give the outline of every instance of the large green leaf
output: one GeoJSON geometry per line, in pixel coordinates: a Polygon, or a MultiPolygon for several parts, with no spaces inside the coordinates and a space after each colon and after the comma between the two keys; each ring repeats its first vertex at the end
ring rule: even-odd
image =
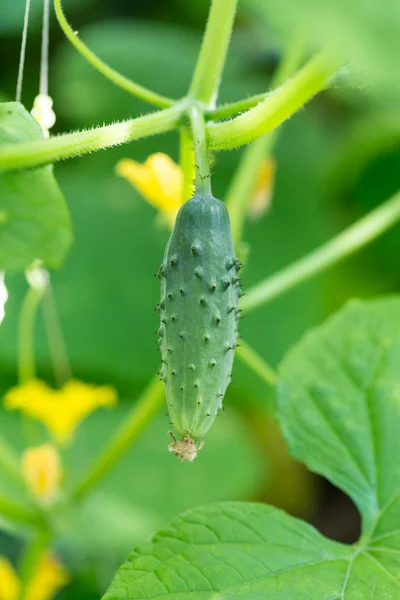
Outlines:
{"type": "Polygon", "coordinates": [[[277,411],[293,453],[351,495],[363,514],[363,532],[359,542],[350,547],[327,540],[310,526],[270,507],[252,504],[222,503],[193,510],[177,518],[150,541],[133,552],[120,569],[104,598],[108,600],[229,600],[241,598],[248,600],[393,600],[400,598],[400,470],[397,463],[400,450],[400,299],[391,298],[369,302],[352,302],[324,325],[308,335],[288,356],[282,365],[278,390],[277,411]]]}
{"type": "MultiPolygon", "coordinates": [[[[59,267],[71,243],[72,234],[69,214],[62,194],[53,175],[52,165],[41,168],[0,174],[0,269],[15,270],[22,269],[36,259],[40,259],[50,268],[59,267]]],[[[15,144],[43,139],[43,135],[37,123],[20,103],[11,102],[0,104],[0,145],[15,144]]]]}
{"type": "Polygon", "coordinates": [[[400,523],[400,468],[392,466],[393,457],[400,456],[400,300],[393,298],[365,303],[353,302],[326,323],[324,327],[310,334],[289,354],[282,367],[278,396],[278,412],[285,435],[295,456],[304,461],[315,471],[324,475],[351,496],[362,513],[364,534],[371,529],[380,513],[380,521],[375,525],[380,531],[383,517],[387,527],[400,523]]]}

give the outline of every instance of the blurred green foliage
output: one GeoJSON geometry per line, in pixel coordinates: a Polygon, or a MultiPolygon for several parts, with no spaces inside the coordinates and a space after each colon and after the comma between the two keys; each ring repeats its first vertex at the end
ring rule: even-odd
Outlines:
{"type": "Polygon", "coordinates": [[[330,47],[336,55],[341,55],[344,60],[349,61],[349,70],[353,84],[364,86],[377,99],[398,100],[400,79],[398,67],[398,34],[400,23],[400,8],[397,0],[384,0],[378,4],[367,0],[354,0],[350,2],[343,0],[329,0],[322,2],[318,0],[305,0],[300,3],[295,0],[244,0],[244,4],[260,22],[279,31],[283,38],[290,38],[294,31],[299,31],[306,41],[309,49],[317,49],[324,45],[330,47]]]}
{"type": "MultiPolygon", "coordinates": [[[[273,70],[288,38],[300,27],[310,48],[326,41],[337,43],[369,68],[373,78],[379,74],[379,83],[364,90],[338,87],[318,98],[283,127],[276,150],[278,169],[271,209],[260,221],[246,224],[245,237],[252,250],[242,278],[248,287],[312,249],[390,195],[399,185],[400,135],[396,110],[387,108],[396,92],[398,54],[392,48],[398,8],[388,15],[384,8],[367,2],[307,3],[243,0],[221,88],[221,101],[233,100],[267,90],[273,70]]],[[[113,169],[122,156],[142,160],[157,150],[178,158],[178,135],[168,134],[55,166],[55,174],[71,210],[75,242],[63,268],[53,275],[55,295],[74,374],[84,380],[115,384],[125,401],[116,412],[99,412],[82,425],[69,459],[71,479],[76,478],[106,441],[119,420],[159,365],[156,342],[158,283],[152,276],[160,262],[169,232],[155,225],[155,213],[113,169]]],[[[63,541],[60,548],[70,569],[80,574],[79,579],[62,597],[98,597],[123,554],[173,515],[189,507],[221,499],[251,499],[268,489],[269,471],[266,454],[249,424],[255,416],[263,425],[271,394],[260,380],[237,361],[224,412],[211,433],[201,459],[193,465],[181,465],[166,453],[168,420],[162,413],[102,487],[76,515],[59,523],[63,541]],[[252,414],[252,419],[239,419],[234,406],[241,415],[252,414]]],[[[121,72],[165,95],[176,97],[185,94],[198,51],[206,12],[205,3],[164,2],[132,3],[93,1],[84,4],[71,0],[64,3],[66,12],[88,46],[121,72]]],[[[355,257],[244,318],[240,333],[264,357],[274,365],[308,328],[317,324],[350,297],[398,290],[399,227],[355,257]]],[[[66,43],[53,21],[50,85],[58,118],[56,132],[85,127],[143,114],[149,108],[104,80],[66,43]]],[[[14,92],[23,3],[7,1],[1,5],[0,94],[10,100],[14,92]]],[[[26,284],[22,276],[8,276],[9,297],[6,319],[0,329],[0,386],[3,391],[15,380],[17,321],[26,284]]],[[[39,45],[38,18],[32,23],[24,98],[28,108],[37,90],[39,45]]],[[[241,153],[216,154],[213,170],[214,194],[223,199],[241,153]]],[[[51,365],[42,320],[37,327],[37,355],[41,376],[51,379],[51,365]]],[[[2,426],[14,443],[23,440],[18,417],[1,414],[2,426]]],[[[8,551],[10,545],[0,538],[0,552],[8,551]]]]}

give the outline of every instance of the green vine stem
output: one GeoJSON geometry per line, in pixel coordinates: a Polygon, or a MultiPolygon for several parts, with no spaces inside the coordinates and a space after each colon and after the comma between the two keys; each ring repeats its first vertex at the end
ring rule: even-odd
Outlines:
{"type": "Polygon", "coordinates": [[[256,106],[276,93],[280,85],[287,79],[292,76],[298,67],[304,52],[304,41],[301,34],[297,33],[289,44],[287,49],[279,65],[277,72],[272,81],[272,88],[278,88],[270,91],[254,95],[247,98],[226,104],[217,108],[213,111],[206,112],[206,119],[210,119],[214,120],[223,119],[246,111],[256,106]]]}
{"type": "Polygon", "coordinates": [[[249,289],[241,302],[241,306],[247,313],[279,296],[299,284],[338,263],[362,248],[400,221],[400,191],[397,194],[354,224],[319,248],[270,277],[249,289]]]}
{"type": "Polygon", "coordinates": [[[267,362],[250,346],[242,339],[240,339],[240,343],[236,350],[237,355],[243,363],[253,371],[270,387],[275,387],[277,379],[277,374],[267,362]]]}
{"type": "Polygon", "coordinates": [[[65,134],[40,141],[9,145],[3,146],[0,152],[0,171],[15,170],[15,169],[35,167],[59,160],[81,155],[117,145],[174,129],[181,125],[182,116],[186,107],[186,103],[177,103],[173,107],[155,112],[145,116],[109,125],[72,133],[65,134]]]}
{"type": "Polygon", "coordinates": [[[36,317],[39,305],[44,293],[44,289],[40,289],[33,287],[29,287],[24,300],[20,314],[19,323],[19,339],[18,357],[19,363],[18,368],[20,384],[24,383],[35,377],[34,333],[36,317]]]}
{"type": "Polygon", "coordinates": [[[286,48],[276,72],[273,76],[272,81],[272,87],[277,89],[289,79],[296,71],[299,67],[305,55],[306,46],[304,38],[300,31],[296,31],[286,48]]]}
{"type": "Polygon", "coordinates": [[[193,196],[194,190],[195,164],[193,141],[188,127],[183,127],[180,132],[180,165],[183,177],[182,196],[182,202],[184,202],[193,196]]]}
{"type": "Polygon", "coordinates": [[[31,542],[27,546],[22,556],[19,567],[19,572],[21,583],[18,600],[24,600],[26,597],[27,588],[41,558],[51,542],[52,534],[49,528],[45,525],[43,525],[34,536],[31,542]]]}
{"type": "Polygon", "coordinates": [[[0,436],[0,470],[5,473],[15,481],[19,484],[23,485],[23,481],[21,475],[19,460],[14,448],[10,446],[3,436],[0,436]]]}
{"type": "Polygon", "coordinates": [[[272,90],[274,91],[265,92],[235,101],[218,106],[215,109],[206,111],[205,114],[206,121],[211,120],[215,121],[220,119],[224,119],[231,117],[255,107],[261,102],[269,98],[277,92],[277,90],[272,90]]]}
{"type": "MultiPolygon", "coordinates": [[[[183,125],[183,116],[188,112],[188,100],[185,99],[171,107],[145,116],[110,125],[58,136],[42,141],[3,146],[0,153],[0,171],[33,167],[95,151],[174,129],[183,125]]],[[[322,54],[311,61],[290,80],[282,86],[272,95],[252,109],[230,121],[219,123],[210,122],[207,126],[207,139],[210,149],[230,149],[250,142],[277,127],[310,99],[315,94],[325,87],[329,77],[335,70],[322,54]]]]}
{"type": "Polygon", "coordinates": [[[0,515],[17,523],[30,526],[41,527],[44,522],[43,515],[39,512],[35,512],[19,505],[12,500],[0,493],[0,515]]]}
{"type": "Polygon", "coordinates": [[[60,26],[67,38],[80,54],[97,70],[105,77],[117,86],[123,89],[129,93],[151,104],[160,108],[165,108],[173,105],[175,101],[171,99],[158,94],[132,81],[112,68],[103,61],[80,40],[77,33],[72,29],[68,22],[62,9],[61,0],[54,0],[54,5],[57,18],[60,26]]]}
{"type": "Polygon", "coordinates": [[[214,108],[218,93],[219,86],[233,27],[237,4],[237,0],[212,0],[211,7],[201,49],[189,91],[189,96],[203,104],[205,108],[214,108]]]}
{"type": "Polygon", "coordinates": [[[52,361],[55,378],[60,388],[72,377],[72,372],[60,322],[54,297],[53,289],[49,278],[49,282],[45,291],[42,304],[42,310],[45,326],[49,348],[52,361]]]}
{"type": "Polygon", "coordinates": [[[204,116],[202,110],[196,105],[192,105],[189,110],[189,115],[193,139],[195,162],[195,190],[197,194],[208,196],[212,195],[211,188],[211,182],[209,156],[207,145],[204,116]]]}
{"type": "Polygon", "coordinates": [[[232,238],[235,246],[238,252],[242,237],[245,219],[248,205],[251,200],[258,174],[263,158],[269,155],[274,141],[272,133],[256,140],[249,145],[245,150],[234,176],[226,197],[226,203],[230,216],[232,238]]]}
{"type": "Polygon", "coordinates": [[[97,486],[99,482],[115,465],[121,457],[139,436],[145,426],[159,410],[164,400],[164,386],[157,375],[150,383],[142,395],[132,408],[130,413],[125,419],[101,454],[97,459],[95,463],[74,490],[71,497],[73,501],[80,501],[97,486]]]}
{"type": "Polygon", "coordinates": [[[229,121],[218,123],[209,122],[208,127],[208,138],[210,150],[225,150],[235,148],[250,142],[259,137],[273,130],[305,104],[316,94],[326,87],[329,79],[339,67],[326,54],[321,53],[308,62],[301,70],[278,89],[255,107],[229,121]]]}

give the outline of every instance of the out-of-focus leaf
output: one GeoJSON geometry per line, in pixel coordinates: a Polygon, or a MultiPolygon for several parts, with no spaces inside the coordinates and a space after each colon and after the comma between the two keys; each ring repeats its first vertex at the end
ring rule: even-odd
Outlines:
{"type": "MultiPolygon", "coordinates": [[[[62,194],[53,175],[51,166],[21,171],[0,173],[0,270],[20,270],[26,267],[36,259],[40,259],[50,268],[55,268],[60,266],[72,241],[71,225],[68,211],[62,194]]],[[[2,103],[0,107],[0,146],[44,139],[38,124],[20,103],[2,103]]]]}
{"type": "Polygon", "coordinates": [[[309,43],[312,49],[328,46],[339,56],[353,64],[354,83],[363,84],[377,97],[387,96],[397,98],[399,94],[400,79],[398,65],[399,57],[398,34],[400,26],[400,8],[397,0],[385,0],[379,3],[366,0],[354,0],[350,2],[343,0],[305,0],[300,3],[295,0],[245,0],[244,4],[250,12],[268,26],[272,24],[289,39],[295,31],[299,31],[309,43]]]}

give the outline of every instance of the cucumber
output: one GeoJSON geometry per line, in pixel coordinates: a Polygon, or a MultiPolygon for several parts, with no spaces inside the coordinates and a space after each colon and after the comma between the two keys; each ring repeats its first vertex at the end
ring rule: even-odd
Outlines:
{"type": "Polygon", "coordinates": [[[220,411],[227,386],[230,382],[235,348],[237,344],[240,290],[238,272],[240,265],[233,248],[228,211],[221,201],[211,196],[196,195],[181,207],[158,273],[161,283],[161,299],[158,308],[160,315],[159,343],[162,357],[161,377],[165,384],[167,404],[172,424],[179,439],[171,433],[174,441],[168,449],[183,460],[193,460],[203,444],[202,440],[220,411]]]}

